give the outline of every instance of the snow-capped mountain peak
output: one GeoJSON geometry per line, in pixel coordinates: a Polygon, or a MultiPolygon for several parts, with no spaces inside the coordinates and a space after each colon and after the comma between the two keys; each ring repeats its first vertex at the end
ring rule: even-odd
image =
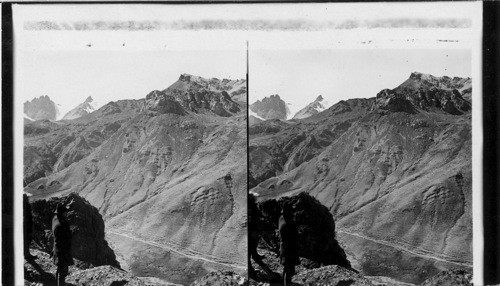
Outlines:
{"type": "Polygon", "coordinates": [[[315,100],[302,109],[297,112],[294,116],[293,119],[301,119],[309,117],[313,115],[321,112],[329,108],[330,106],[329,102],[326,101],[322,95],[319,95],[315,100]]]}
{"type": "Polygon", "coordinates": [[[85,101],[74,108],[68,112],[63,116],[62,120],[69,120],[78,118],[90,113],[98,109],[103,105],[99,102],[94,101],[94,99],[90,96],[88,96],[85,101]]]}

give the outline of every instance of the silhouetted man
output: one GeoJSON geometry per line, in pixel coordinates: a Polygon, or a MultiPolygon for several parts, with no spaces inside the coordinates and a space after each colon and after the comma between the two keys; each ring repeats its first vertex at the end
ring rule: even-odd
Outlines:
{"type": "Polygon", "coordinates": [[[298,234],[294,224],[291,211],[291,207],[287,204],[285,204],[282,209],[281,214],[278,225],[280,244],[280,263],[284,266],[283,275],[284,286],[291,285],[292,276],[295,274],[295,266],[300,264],[298,253],[298,234]]]}
{"type": "Polygon", "coordinates": [[[23,211],[24,239],[24,255],[27,260],[32,258],[34,257],[30,254],[29,247],[31,243],[32,239],[32,230],[33,220],[31,208],[28,198],[26,194],[23,194],[23,211]]]}
{"type": "Polygon", "coordinates": [[[248,243],[249,251],[249,274],[252,275],[254,274],[254,270],[251,263],[250,259],[252,259],[259,264],[263,263],[262,262],[262,256],[258,254],[257,249],[260,236],[259,232],[260,216],[260,212],[257,206],[256,200],[254,194],[249,194],[248,217],[249,239],[248,243]]]}
{"type": "Polygon", "coordinates": [[[56,278],[58,286],[62,286],[65,285],[65,279],[68,273],[68,267],[74,264],[71,254],[71,231],[68,223],[64,215],[67,210],[62,204],[58,204],[56,208],[55,214],[52,221],[52,231],[54,239],[53,256],[53,262],[57,267],[56,278]]]}

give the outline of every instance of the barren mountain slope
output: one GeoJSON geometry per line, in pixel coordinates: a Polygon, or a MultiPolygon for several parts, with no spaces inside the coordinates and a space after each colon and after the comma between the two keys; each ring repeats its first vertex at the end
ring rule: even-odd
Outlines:
{"type": "Polygon", "coordinates": [[[465,80],[434,77],[415,73],[401,86],[392,90],[384,90],[371,100],[371,106],[355,110],[344,104],[342,113],[335,114],[341,105],[337,104],[326,111],[289,126],[285,126],[273,133],[251,134],[250,152],[250,169],[257,185],[251,190],[264,198],[295,194],[302,191],[309,192],[330,209],[336,220],[339,231],[339,239],[344,241],[346,251],[355,268],[362,270],[367,275],[391,276],[407,282],[419,283],[443,269],[458,265],[469,268],[472,263],[471,177],[471,124],[470,103],[463,99],[458,89],[465,80]],[[413,271],[419,266],[423,271],[413,271]],[[457,82],[457,87],[450,83],[457,82]]]}
{"type": "MultiPolygon", "coordinates": [[[[98,209],[106,221],[107,239],[113,247],[123,267],[138,276],[157,276],[176,283],[187,284],[213,270],[231,269],[241,273],[245,270],[246,254],[246,114],[224,91],[210,90],[198,84],[186,84],[186,78],[183,74],[173,86],[163,91],[154,91],[149,94],[129,120],[124,121],[115,133],[81,159],[65,168],[31,183],[24,189],[36,198],[62,195],[69,192],[77,192],[98,209]],[[178,86],[186,87],[183,91],[178,86]]],[[[84,121],[85,116],[76,120],[84,121]]]]}
{"type": "Polygon", "coordinates": [[[80,160],[89,154],[118,130],[124,122],[128,121],[139,112],[141,106],[143,105],[142,100],[123,100],[121,101],[108,103],[97,111],[74,120],[53,122],[46,120],[37,121],[25,123],[24,128],[24,185],[28,184],[39,178],[43,177],[53,172],[59,171],[80,160]]]}

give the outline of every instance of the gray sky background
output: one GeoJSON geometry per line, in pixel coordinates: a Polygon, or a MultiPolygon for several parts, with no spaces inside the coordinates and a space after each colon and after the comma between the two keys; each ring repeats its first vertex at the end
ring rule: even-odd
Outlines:
{"type": "Polygon", "coordinates": [[[245,42],[250,40],[250,102],[277,93],[298,108],[308,103],[321,93],[333,103],[347,97],[369,97],[382,88],[395,86],[415,70],[440,75],[444,74],[461,76],[470,74],[470,54],[467,60],[462,52],[450,53],[449,59],[443,58],[443,49],[470,47],[471,29],[352,29],[317,31],[203,30],[112,31],[90,30],[86,31],[64,30],[26,30],[24,24],[31,21],[53,21],[57,23],[95,21],[183,21],[213,19],[222,21],[239,20],[280,21],[301,20],[322,22],[351,20],[360,22],[381,19],[441,19],[445,18],[470,19],[473,24],[478,22],[473,11],[480,11],[480,4],[470,3],[392,3],[316,4],[220,5],[14,5],[15,64],[15,96],[21,103],[46,94],[61,106],[62,114],[91,96],[103,104],[112,100],[142,98],[151,90],[165,88],[177,80],[182,72],[210,78],[245,78],[245,42]],[[425,55],[421,52],[392,52],[378,51],[393,48],[419,49],[432,47],[441,51],[425,55]],[[435,42],[441,38],[457,40],[455,42],[435,42]],[[469,61],[469,67],[459,68],[465,61],[469,61]],[[414,42],[408,42],[410,36],[418,39],[414,42]],[[340,50],[357,50],[352,52],[340,50]]]}

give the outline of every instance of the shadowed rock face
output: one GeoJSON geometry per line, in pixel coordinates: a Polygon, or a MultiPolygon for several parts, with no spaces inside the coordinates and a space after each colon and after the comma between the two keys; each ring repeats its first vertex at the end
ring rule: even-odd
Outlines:
{"type": "Polygon", "coordinates": [[[39,200],[31,203],[33,218],[34,233],[33,234],[33,241],[47,253],[51,253],[53,248],[53,236],[51,230],[52,220],[56,206],[60,203],[69,209],[66,216],[72,232],[72,257],[93,266],[108,265],[116,267],[120,267],[115,255],[105,239],[105,228],[103,220],[97,209],[79,195],[72,193],[70,195],[58,198],[53,198],[49,200],[39,200]]]}
{"type": "Polygon", "coordinates": [[[472,200],[471,123],[470,104],[459,93],[468,93],[470,79],[442,78],[415,74],[397,89],[381,91],[380,96],[368,99],[353,99],[337,103],[325,111],[307,118],[281,125],[266,121],[250,127],[250,142],[249,146],[251,190],[264,200],[306,192],[318,199],[333,214],[337,227],[337,236],[344,247],[353,266],[368,275],[386,275],[405,282],[419,283],[458,262],[465,267],[472,264],[472,230],[471,207],[472,200]],[[421,254],[411,256],[400,248],[421,254]],[[428,252],[434,253],[430,259],[426,256],[428,252]],[[441,263],[433,258],[449,261],[441,263]]]}
{"type": "Polygon", "coordinates": [[[270,250],[277,251],[279,248],[279,239],[276,234],[281,210],[285,204],[292,206],[293,212],[292,216],[299,235],[299,256],[327,265],[334,264],[349,268],[351,267],[350,263],[347,259],[344,250],[340,247],[336,238],[335,227],[335,223],[332,216],[326,207],[313,197],[306,193],[300,193],[299,195],[288,197],[283,197],[278,200],[267,200],[259,202],[259,209],[261,210],[263,220],[261,237],[263,238],[263,244],[267,246],[270,250]]]}
{"type": "Polygon", "coordinates": [[[24,113],[32,119],[35,120],[56,120],[59,112],[57,108],[55,103],[46,95],[33,99],[32,101],[28,101],[24,103],[24,113]]]}
{"type": "Polygon", "coordinates": [[[147,110],[156,111],[160,113],[170,113],[174,114],[183,115],[186,113],[180,104],[176,100],[174,96],[168,95],[160,91],[156,90],[149,93],[146,97],[144,104],[143,110],[147,110]]]}
{"type": "Polygon", "coordinates": [[[173,96],[169,100],[174,99],[180,103],[184,109],[197,113],[211,111],[217,115],[226,117],[231,116],[241,111],[241,107],[233,100],[232,95],[236,100],[242,101],[241,95],[246,93],[246,82],[230,80],[206,79],[199,77],[183,74],[178,81],[163,91],[164,95],[161,97],[173,96]]]}

